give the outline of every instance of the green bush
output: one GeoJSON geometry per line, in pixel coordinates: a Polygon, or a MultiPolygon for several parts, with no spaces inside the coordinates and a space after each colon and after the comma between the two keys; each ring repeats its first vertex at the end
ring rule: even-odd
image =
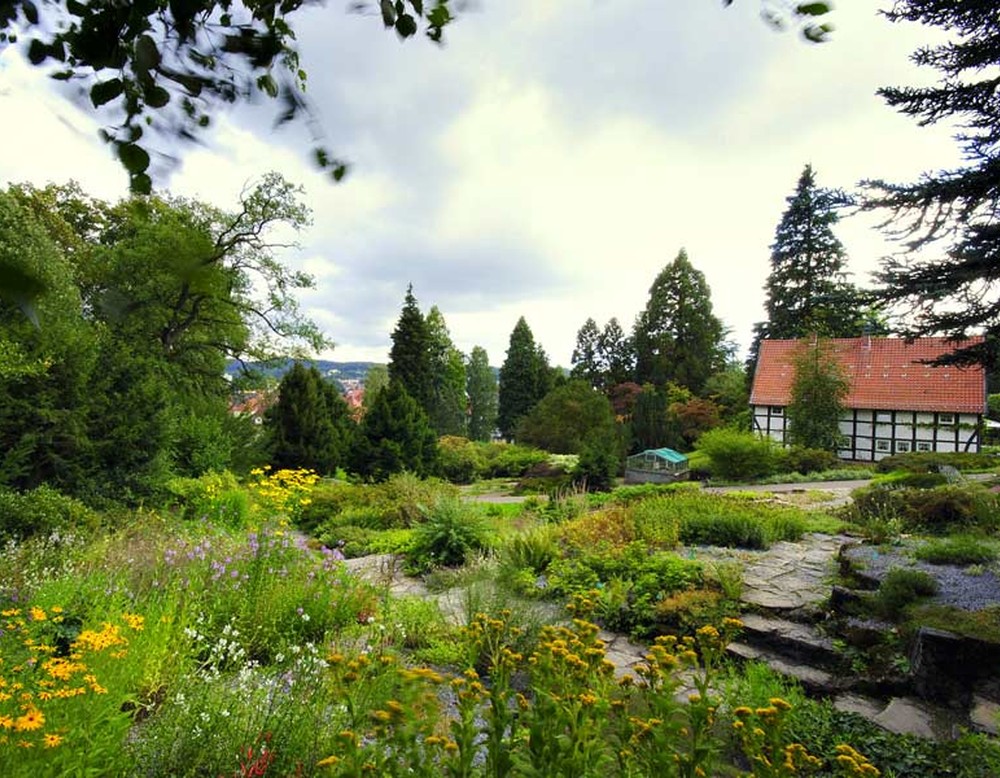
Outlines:
{"type": "Polygon", "coordinates": [[[88,532],[96,529],[100,523],[100,516],[78,500],[64,495],[46,484],[29,491],[21,492],[0,488],[0,539],[13,539],[22,540],[35,535],[47,535],[53,532],[80,529],[88,532]]]}
{"type": "Polygon", "coordinates": [[[531,447],[505,443],[479,443],[478,445],[484,461],[481,477],[486,478],[517,478],[523,475],[529,468],[548,461],[548,453],[531,447]]]}
{"type": "Polygon", "coordinates": [[[670,498],[662,496],[656,496],[642,500],[635,504],[631,512],[637,537],[652,548],[669,549],[676,547],[680,540],[679,522],[676,513],[671,510],[672,506],[670,498]]]}
{"type": "Polygon", "coordinates": [[[411,568],[418,571],[424,571],[435,566],[455,567],[464,564],[469,553],[489,549],[492,540],[490,529],[478,506],[466,504],[455,498],[440,500],[425,513],[424,521],[415,528],[408,561],[411,568]]]}
{"type": "Polygon", "coordinates": [[[750,432],[745,432],[724,428],[719,428],[704,433],[696,443],[696,449],[708,455],[713,477],[729,481],[747,480],[767,476],[774,472],[778,454],[778,450],[773,441],[750,432]]]}
{"type": "Polygon", "coordinates": [[[172,478],[167,482],[166,487],[173,506],[184,519],[206,520],[232,527],[245,527],[250,514],[251,504],[249,496],[241,486],[236,476],[229,471],[206,473],[196,478],[172,478]]]}
{"type": "Polygon", "coordinates": [[[874,604],[876,611],[885,617],[893,619],[899,616],[906,607],[925,597],[933,596],[939,589],[937,581],[927,573],[919,570],[903,568],[894,568],[887,573],[874,597],[874,604]]]}
{"type": "Polygon", "coordinates": [[[988,523],[995,519],[996,497],[988,493],[977,485],[948,485],[926,490],[907,489],[903,491],[905,502],[907,517],[912,524],[932,532],[945,532],[957,527],[974,527],[980,525],[980,518],[988,523]]]}
{"type": "Polygon", "coordinates": [[[733,547],[752,549],[765,549],[768,545],[765,528],[762,522],[746,515],[718,514],[713,516],[700,515],[692,517],[683,521],[680,528],[680,538],[685,545],[694,545],[733,547]]]}
{"type": "Polygon", "coordinates": [[[879,472],[887,473],[896,470],[906,470],[912,472],[929,472],[934,471],[943,466],[950,466],[962,471],[989,470],[995,468],[999,463],[997,458],[987,453],[963,452],[910,452],[903,454],[897,454],[884,458],[878,462],[876,466],[879,472]]]}
{"type": "Polygon", "coordinates": [[[438,442],[438,472],[440,476],[451,483],[462,484],[468,484],[481,477],[485,470],[486,459],[483,453],[483,447],[490,444],[477,443],[458,436],[442,436],[438,442]]]}
{"type": "Polygon", "coordinates": [[[917,559],[935,565],[960,565],[985,564],[998,559],[998,551],[996,545],[989,540],[980,536],[960,535],[947,538],[931,540],[916,549],[915,554],[917,559]]]}
{"type": "Polygon", "coordinates": [[[794,446],[786,451],[784,465],[788,471],[793,471],[804,475],[812,473],[816,473],[835,468],[840,461],[832,452],[822,449],[807,448],[799,446],[794,446]]]}
{"type": "MultiPolygon", "coordinates": [[[[296,513],[296,526],[305,532],[310,533],[331,520],[351,505],[357,494],[362,487],[356,487],[344,482],[327,480],[322,480],[314,486],[309,496],[311,501],[296,513]]],[[[344,521],[340,523],[356,523],[344,521]]]]}
{"type": "Polygon", "coordinates": [[[554,532],[551,527],[543,526],[524,533],[514,535],[507,539],[501,548],[501,562],[510,569],[527,569],[536,574],[543,573],[554,559],[559,555],[559,546],[554,532]]]}
{"type": "Polygon", "coordinates": [[[873,479],[872,485],[883,486],[890,488],[912,488],[916,489],[927,488],[934,488],[948,483],[947,476],[937,472],[917,472],[906,470],[895,470],[886,474],[880,475],[873,479]]]}

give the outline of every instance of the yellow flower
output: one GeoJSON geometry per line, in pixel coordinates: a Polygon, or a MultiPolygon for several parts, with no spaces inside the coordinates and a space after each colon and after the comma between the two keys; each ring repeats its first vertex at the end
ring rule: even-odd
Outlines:
{"type": "Polygon", "coordinates": [[[332,755],[320,760],[316,764],[318,767],[334,765],[340,761],[340,758],[334,755],[332,755]]]}
{"type": "Polygon", "coordinates": [[[14,721],[12,717],[8,715],[0,715],[0,729],[7,730],[11,729],[14,725],[14,721]]]}
{"type": "Polygon", "coordinates": [[[43,621],[47,620],[47,615],[45,611],[41,608],[37,606],[32,606],[30,610],[31,618],[35,621],[43,621]]]}
{"type": "Polygon", "coordinates": [[[57,734],[50,733],[46,733],[43,737],[44,746],[47,748],[55,748],[62,744],[63,740],[63,737],[57,734]]]}
{"type": "Polygon", "coordinates": [[[41,728],[45,722],[45,718],[43,713],[35,708],[29,708],[25,714],[17,718],[14,723],[14,730],[20,732],[33,731],[41,728]]]}

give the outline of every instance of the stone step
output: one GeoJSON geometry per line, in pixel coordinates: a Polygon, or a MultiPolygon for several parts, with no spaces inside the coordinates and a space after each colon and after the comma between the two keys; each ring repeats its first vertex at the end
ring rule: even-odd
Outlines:
{"type": "Polygon", "coordinates": [[[888,731],[898,734],[910,735],[940,741],[953,739],[960,732],[969,727],[969,720],[958,711],[940,706],[914,697],[891,697],[887,701],[850,693],[838,695],[833,701],[834,707],[842,711],[857,714],[888,731]]]}
{"type": "Polygon", "coordinates": [[[798,661],[791,657],[770,649],[753,646],[739,641],[732,641],[727,648],[727,652],[738,659],[762,662],[781,675],[797,680],[809,694],[817,696],[830,696],[841,689],[842,683],[838,677],[828,671],[804,662],[798,661]]]}
{"type": "Polygon", "coordinates": [[[821,633],[812,625],[771,616],[746,613],[741,618],[744,625],[742,641],[756,647],[765,648],[786,656],[794,661],[820,666],[825,669],[837,668],[841,659],[831,639],[821,633]]]}

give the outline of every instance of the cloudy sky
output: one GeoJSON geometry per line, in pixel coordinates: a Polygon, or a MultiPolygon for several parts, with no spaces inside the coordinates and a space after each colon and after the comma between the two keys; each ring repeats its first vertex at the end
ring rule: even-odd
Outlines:
{"type": "MultiPolygon", "coordinates": [[[[304,64],[329,146],[353,164],[347,181],[329,185],[308,163],[306,128],[272,130],[273,105],[224,115],[204,147],[191,147],[165,184],[171,191],[232,208],[246,181],[274,169],[304,187],[315,221],[285,260],[314,274],[317,288],[302,297],[303,306],[337,344],[328,359],[384,361],[408,282],[424,310],[439,306],[460,349],[484,346],[496,366],[502,362],[514,324],[522,314],[553,362],[568,367],[578,328],[591,316],[601,325],[614,316],[629,330],[657,273],[683,248],[710,284],[714,307],[743,349],[763,311],[763,291],[774,230],[804,165],[811,162],[822,186],[850,188],[863,178],[906,180],[959,161],[946,128],[922,128],[886,107],[874,92],[879,86],[926,83],[934,74],[917,72],[907,61],[913,49],[936,38],[927,29],[885,23],[867,0],[844,1],[832,15],[837,29],[829,43],[811,46],[793,32],[776,32],[759,19],[759,0],[741,0],[728,10],[717,0],[480,0],[447,31],[444,47],[417,38],[402,44],[373,17],[347,13],[341,1],[303,12],[296,21],[304,64]]],[[[0,152],[0,181],[78,181],[90,193],[112,199],[125,194],[126,177],[96,136],[94,118],[78,112],[8,50],[0,58],[0,103],[5,141],[0,152]]],[[[863,284],[889,247],[865,217],[851,217],[838,227],[856,281],[863,284]]]]}

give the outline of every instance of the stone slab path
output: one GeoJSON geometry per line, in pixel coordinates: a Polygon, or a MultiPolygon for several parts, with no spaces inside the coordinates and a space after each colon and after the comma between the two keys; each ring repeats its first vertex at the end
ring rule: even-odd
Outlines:
{"type": "Polygon", "coordinates": [[[843,535],[833,536],[810,532],[798,542],[778,542],[748,563],[744,572],[742,602],[770,610],[787,611],[815,609],[828,599],[831,591],[831,579],[836,569],[836,559],[842,545],[858,541],[843,535]]]}

